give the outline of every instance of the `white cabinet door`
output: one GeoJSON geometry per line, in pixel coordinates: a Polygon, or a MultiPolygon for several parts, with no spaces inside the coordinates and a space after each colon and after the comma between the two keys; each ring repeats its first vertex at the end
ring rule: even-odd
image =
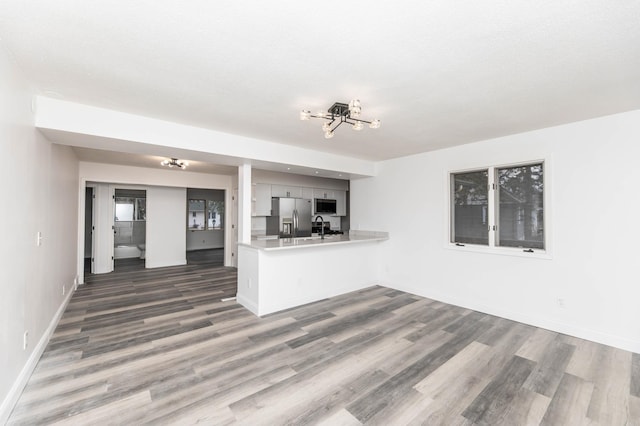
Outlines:
{"type": "Polygon", "coordinates": [[[252,185],[252,216],[271,216],[271,185],[267,184],[256,183],[252,185]]]}
{"type": "Polygon", "coordinates": [[[336,191],[327,189],[313,188],[313,198],[326,199],[336,199],[335,194],[336,191]]]}
{"type": "Polygon", "coordinates": [[[302,187],[293,186],[275,185],[271,185],[271,193],[272,197],[291,198],[302,198],[302,187]]]}
{"type": "Polygon", "coordinates": [[[313,199],[313,189],[311,188],[303,187],[302,190],[302,198],[307,199],[313,199]]]}

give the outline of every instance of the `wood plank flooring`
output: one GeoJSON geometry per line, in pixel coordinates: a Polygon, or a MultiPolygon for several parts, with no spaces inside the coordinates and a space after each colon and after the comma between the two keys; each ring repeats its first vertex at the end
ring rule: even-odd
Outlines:
{"type": "Polygon", "coordinates": [[[88,277],[88,283],[77,290],[8,422],[12,424],[128,424],[363,425],[640,425],[640,355],[378,286],[257,319],[234,301],[220,301],[236,293],[236,270],[197,264],[142,271],[130,270],[88,277]]]}

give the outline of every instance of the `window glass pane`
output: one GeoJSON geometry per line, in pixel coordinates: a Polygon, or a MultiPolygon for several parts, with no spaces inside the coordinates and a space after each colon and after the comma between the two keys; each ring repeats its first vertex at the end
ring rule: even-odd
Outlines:
{"type": "Polygon", "coordinates": [[[498,224],[496,245],[500,246],[544,249],[543,180],[543,163],[530,165],[497,169],[497,177],[499,189],[497,196],[498,210],[498,224]]]}
{"type": "Polygon", "coordinates": [[[208,229],[224,229],[223,221],[224,215],[224,201],[218,201],[208,200],[208,221],[207,225],[208,229]]]}
{"type": "Polygon", "coordinates": [[[452,242],[488,245],[488,170],[481,170],[481,171],[453,174],[451,179],[452,191],[452,213],[453,217],[452,224],[452,242]]]}
{"type": "Polygon", "coordinates": [[[115,221],[134,221],[134,199],[130,198],[116,197],[115,202],[115,221]]]}
{"type": "Polygon", "coordinates": [[[187,225],[188,229],[193,230],[205,230],[205,200],[189,200],[189,209],[187,219],[187,225]]]}

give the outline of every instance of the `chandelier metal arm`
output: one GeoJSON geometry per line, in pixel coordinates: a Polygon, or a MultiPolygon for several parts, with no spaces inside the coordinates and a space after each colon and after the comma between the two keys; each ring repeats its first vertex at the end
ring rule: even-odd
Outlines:
{"type": "MultiPolygon", "coordinates": [[[[373,122],[356,118],[350,117],[345,117],[347,118],[354,121],[359,122],[370,124],[373,122]]],[[[351,123],[347,121],[345,121],[349,124],[354,124],[356,123],[351,123]]]]}
{"type": "Polygon", "coordinates": [[[348,116],[321,116],[312,114],[308,116],[312,118],[317,118],[326,120],[330,122],[330,126],[337,118],[341,118],[341,122],[344,122],[352,125],[355,124],[347,120],[352,120],[355,122],[360,122],[370,124],[372,123],[372,121],[362,120],[364,119],[355,118],[348,116]]]}
{"type": "MultiPolygon", "coordinates": [[[[341,119],[338,123],[338,124],[333,127],[330,131],[332,132],[336,130],[342,123],[347,122],[343,119],[345,118],[341,118],[341,119]]],[[[334,120],[329,124],[331,125],[335,120],[334,120]]]]}

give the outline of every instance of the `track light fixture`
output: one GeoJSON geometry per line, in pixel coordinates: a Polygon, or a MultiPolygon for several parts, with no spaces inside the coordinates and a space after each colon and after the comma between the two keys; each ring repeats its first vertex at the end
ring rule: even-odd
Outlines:
{"type": "Polygon", "coordinates": [[[359,131],[363,129],[364,123],[368,124],[370,128],[375,129],[379,128],[381,123],[378,119],[371,121],[363,120],[359,118],[361,113],[361,105],[359,100],[351,100],[349,104],[336,102],[328,109],[327,113],[321,112],[314,114],[307,110],[300,111],[300,120],[308,120],[311,118],[318,118],[326,120],[322,127],[325,138],[329,139],[334,136],[334,132],[342,123],[350,124],[353,130],[359,131]]]}
{"type": "Polygon", "coordinates": [[[163,166],[168,166],[169,168],[178,167],[182,169],[186,169],[186,167],[190,164],[186,161],[181,161],[175,158],[171,158],[170,160],[164,159],[160,164],[163,166]]]}

